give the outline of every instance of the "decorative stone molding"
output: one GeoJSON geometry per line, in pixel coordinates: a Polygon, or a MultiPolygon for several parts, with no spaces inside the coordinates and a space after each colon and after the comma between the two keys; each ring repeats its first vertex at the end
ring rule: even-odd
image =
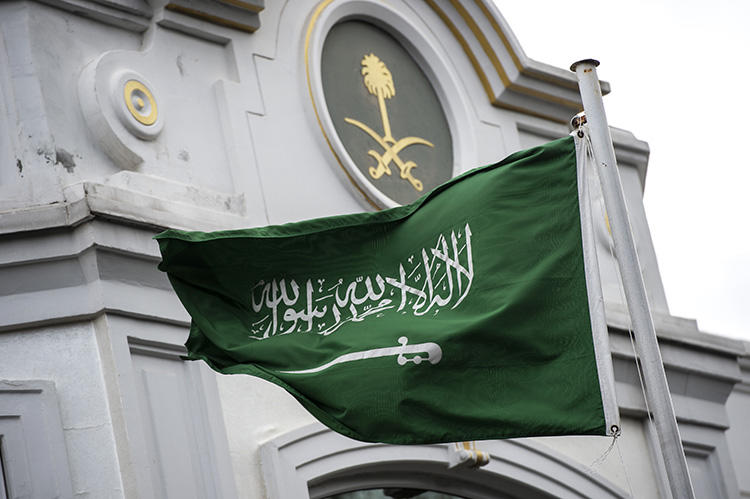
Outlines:
{"type": "Polygon", "coordinates": [[[94,19],[100,22],[134,32],[142,32],[148,29],[153,12],[151,7],[146,0],[36,0],[42,3],[50,5],[83,17],[94,19]]]}
{"type": "Polygon", "coordinates": [[[447,469],[447,447],[451,444],[403,446],[361,442],[344,437],[316,422],[270,440],[261,447],[261,462],[268,499],[285,498],[321,498],[351,490],[385,487],[421,488],[477,498],[518,497],[535,497],[543,492],[555,497],[578,497],[621,498],[628,497],[627,493],[595,472],[575,463],[547,447],[530,440],[501,440],[483,441],[482,446],[489,458],[489,463],[480,469],[468,473],[461,469],[447,469]]]}
{"type": "Polygon", "coordinates": [[[160,107],[154,94],[153,85],[147,81],[145,77],[131,71],[123,71],[113,76],[110,89],[110,96],[113,105],[121,122],[131,133],[144,140],[154,140],[162,130],[164,122],[160,107]]]}
{"type": "MultiPolygon", "coordinates": [[[[468,59],[488,98],[494,106],[532,116],[540,117],[555,122],[567,124],[570,118],[582,109],[577,83],[572,73],[533,60],[527,57],[504,19],[492,2],[485,0],[477,0],[462,2],[441,2],[437,0],[425,0],[431,14],[447,27],[460,49],[468,59]]],[[[609,84],[602,82],[603,93],[609,93],[609,84]]]]}
{"type": "Polygon", "coordinates": [[[118,166],[125,169],[137,169],[147,155],[145,150],[147,146],[134,138],[150,141],[158,136],[164,125],[165,106],[156,100],[159,93],[146,77],[132,70],[123,68],[118,56],[123,52],[107,52],[85,67],[80,76],[78,87],[79,99],[85,120],[94,139],[118,166]]]}
{"type": "MultiPolygon", "coordinates": [[[[259,13],[265,9],[265,0],[174,0],[167,3],[164,7],[168,14],[159,19],[159,24],[193,34],[195,30],[189,22],[184,22],[177,17],[170,16],[169,13],[175,13],[208,23],[252,34],[261,27],[259,13]]],[[[131,31],[142,32],[148,28],[154,12],[148,0],[37,0],[37,1],[86,17],[131,31]]]]}
{"type": "Polygon", "coordinates": [[[206,31],[179,17],[183,15],[204,22],[248,33],[252,33],[260,28],[260,20],[259,13],[265,8],[264,0],[172,0],[165,7],[165,17],[158,24],[194,34],[198,31],[206,31]],[[169,15],[176,12],[177,16],[169,15]]]}
{"type": "Polygon", "coordinates": [[[227,194],[174,181],[159,177],[132,172],[124,171],[109,177],[104,183],[86,182],[68,187],[67,192],[70,199],[85,197],[91,212],[107,217],[127,220],[146,226],[162,228],[170,227],[191,230],[217,230],[244,227],[247,223],[243,216],[245,212],[245,198],[243,194],[227,194]]]}
{"type": "Polygon", "coordinates": [[[54,383],[49,381],[31,380],[0,380],[0,443],[2,443],[3,459],[0,480],[0,494],[5,497],[5,490],[12,497],[73,497],[73,489],[63,430],[54,383]]]}

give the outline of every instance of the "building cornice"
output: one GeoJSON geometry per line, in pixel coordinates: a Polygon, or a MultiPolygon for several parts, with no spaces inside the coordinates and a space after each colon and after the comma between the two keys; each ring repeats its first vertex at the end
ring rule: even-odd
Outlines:
{"type": "Polygon", "coordinates": [[[203,23],[252,34],[260,28],[260,14],[265,8],[265,0],[173,0],[160,7],[158,3],[145,0],[34,0],[99,22],[135,32],[145,32],[155,19],[160,25],[206,38],[225,37],[213,34],[213,30],[199,24],[203,23]]]}
{"type": "MultiPolygon", "coordinates": [[[[446,27],[469,61],[489,100],[494,106],[568,125],[571,117],[583,109],[576,80],[573,73],[535,61],[527,57],[505,20],[492,3],[485,0],[480,0],[439,2],[435,0],[425,0],[427,5],[446,27]]],[[[609,83],[601,82],[604,94],[609,93],[609,83]]]]}

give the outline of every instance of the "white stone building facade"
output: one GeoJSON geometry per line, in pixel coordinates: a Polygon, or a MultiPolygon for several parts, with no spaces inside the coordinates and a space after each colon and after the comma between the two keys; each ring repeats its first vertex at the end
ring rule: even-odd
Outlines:
{"type": "MultiPolygon", "coordinates": [[[[0,497],[277,498],[323,497],[354,490],[390,487],[422,489],[469,497],[669,497],[656,440],[640,388],[623,300],[603,218],[598,225],[599,253],[623,434],[614,450],[602,458],[611,441],[602,437],[569,437],[477,442],[491,461],[481,469],[448,468],[452,445],[393,446],[358,443],[328,431],[279,388],[253,377],[217,375],[200,363],[181,360],[190,320],[157,265],[160,253],[152,236],[165,228],[212,230],[266,225],[386,207],[395,203],[366,172],[337,128],[330,89],[325,86],[322,56],[330,29],[350,21],[371,25],[401,46],[430,83],[445,119],[451,147],[450,176],[569,133],[569,120],[581,107],[574,73],[529,59],[502,16],[488,0],[98,0],[3,0],[0,4],[0,468],[0,497]]],[[[744,342],[700,332],[694,321],[670,315],[642,203],[649,147],[628,131],[612,130],[642,268],[697,497],[750,497],[750,346],[744,342]]]]}

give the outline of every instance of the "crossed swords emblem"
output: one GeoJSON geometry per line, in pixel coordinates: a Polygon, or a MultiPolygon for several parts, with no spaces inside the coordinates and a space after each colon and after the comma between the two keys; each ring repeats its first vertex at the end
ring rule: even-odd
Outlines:
{"type": "Polygon", "coordinates": [[[382,152],[371,149],[366,153],[377,161],[375,166],[370,166],[368,170],[372,178],[377,179],[381,178],[383,174],[391,175],[390,163],[394,163],[400,169],[400,178],[408,181],[418,191],[423,191],[423,185],[421,181],[414,177],[411,170],[418,166],[414,161],[403,161],[398,154],[407,147],[418,144],[434,147],[433,143],[418,137],[410,136],[395,140],[392,135],[385,100],[395,96],[395,89],[390,71],[378,57],[371,53],[363,58],[361,62],[364,83],[369,92],[377,97],[380,111],[383,129],[382,136],[365,124],[352,118],[344,118],[346,122],[359,128],[371,137],[383,148],[382,152]]]}

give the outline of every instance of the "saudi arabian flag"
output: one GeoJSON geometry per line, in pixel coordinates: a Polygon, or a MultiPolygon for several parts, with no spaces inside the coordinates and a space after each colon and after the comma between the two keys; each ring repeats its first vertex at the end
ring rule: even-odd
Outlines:
{"type": "Polygon", "coordinates": [[[187,346],[190,359],[200,359],[222,374],[252,374],[285,388],[313,415],[331,429],[357,440],[410,444],[553,435],[605,435],[617,417],[612,390],[611,369],[598,282],[588,276],[596,258],[585,257],[583,238],[591,224],[581,218],[585,187],[577,168],[577,139],[568,137],[512,155],[496,164],[472,170],[436,188],[412,204],[378,212],[346,215],[268,227],[207,233],[169,230],[156,236],[164,259],[160,264],[193,320],[187,346]]]}

